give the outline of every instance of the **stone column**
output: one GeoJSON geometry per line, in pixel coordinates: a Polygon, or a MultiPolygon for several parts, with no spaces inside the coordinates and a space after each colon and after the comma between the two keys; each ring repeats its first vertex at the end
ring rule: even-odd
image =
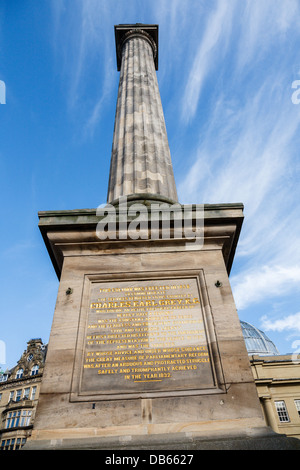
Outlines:
{"type": "Polygon", "coordinates": [[[269,425],[275,432],[279,432],[277,422],[275,418],[274,411],[272,405],[272,401],[270,397],[269,397],[264,396],[259,399],[261,400],[264,413],[267,425],[269,425]]]}
{"type": "Polygon", "coordinates": [[[177,202],[177,195],[164,117],[158,85],[155,67],[157,63],[157,44],[151,35],[141,27],[129,24],[127,28],[121,27],[116,31],[123,33],[116,37],[116,42],[120,71],[120,76],[111,159],[111,164],[108,191],[108,202],[112,202],[122,196],[138,195],[147,198],[147,196],[160,198],[160,196],[177,202]]]}

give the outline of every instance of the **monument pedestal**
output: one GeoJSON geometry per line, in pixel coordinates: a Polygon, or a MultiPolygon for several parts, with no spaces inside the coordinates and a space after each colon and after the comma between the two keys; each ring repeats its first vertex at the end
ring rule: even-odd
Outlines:
{"type": "MultiPolygon", "coordinates": [[[[101,448],[106,449],[191,449],[226,446],[246,446],[267,441],[275,445],[275,437],[284,445],[283,440],[269,430],[265,424],[250,367],[247,353],[228,278],[243,218],[242,204],[204,205],[204,223],[202,237],[198,244],[184,238],[173,238],[173,228],[168,239],[112,239],[100,240],[97,231],[99,220],[94,210],[47,212],[40,213],[40,228],[54,266],[60,279],[59,289],[38,405],[32,435],[26,446],[27,449],[101,448]]],[[[120,209],[116,218],[120,223],[120,209]]],[[[192,219],[196,205],[190,214],[192,219]]]]}

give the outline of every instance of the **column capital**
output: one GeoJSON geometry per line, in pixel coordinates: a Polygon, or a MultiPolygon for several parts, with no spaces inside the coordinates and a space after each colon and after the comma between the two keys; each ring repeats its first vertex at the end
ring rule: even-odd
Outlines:
{"type": "Polygon", "coordinates": [[[156,70],[158,70],[158,25],[150,25],[138,23],[134,24],[127,24],[115,25],[115,40],[116,46],[117,68],[119,72],[121,68],[122,48],[125,42],[133,37],[141,37],[149,42],[152,48],[153,52],[153,56],[156,70]]]}

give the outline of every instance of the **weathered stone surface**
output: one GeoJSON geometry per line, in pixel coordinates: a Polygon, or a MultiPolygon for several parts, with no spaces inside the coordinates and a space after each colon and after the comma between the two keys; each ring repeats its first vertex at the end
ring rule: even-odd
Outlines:
{"type": "Polygon", "coordinates": [[[184,433],[142,436],[135,436],[115,438],[105,437],[99,438],[95,437],[91,437],[84,439],[77,438],[71,439],[61,439],[30,442],[25,446],[24,450],[102,450],[111,451],[115,450],[120,451],[151,451],[155,450],[160,451],[195,451],[208,450],[212,451],[217,450],[276,450],[300,450],[300,439],[290,438],[284,435],[268,434],[253,436],[249,435],[241,436],[230,436],[225,432],[223,436],[218,437],[194,436],[184,433]]]}
{"type": "MultiPolygon", "coordinates": [[[[254,432],[267,432],[250,370],[247,354],[229,283],[228,276],[243,215],[241,206],[218,206],[206,207],[207,225],[204,229],[204,244],[198,247],[171,238],[163,240],[100,240],[96,234],[96,219],[93,211],[81,213],[41,213],[41,225],[52,259],[62,258],[59,289],[49,345],[49,349],[32,438],[28,445],[36,448],[89,446],[99,448],[109,442],[113,445],[138,441],[142,446],[172,446],[179,445],[183,448],[203,448],[203,436],[247,436],[254,432]],[[129,389],[123,391],[124,373],[119,373],[119,383],[103,380],[95,368],[86,376],[83,366],[88,363],[86,342],[94,326],[98,335],[108,319],[119,320],[105,312],[105,322],[100,310],[93,318],[91,303],[108,301],[108,295],[96,293],[100,286],[104,289],[114,289],[109,295],[117,314],[128,320],[133,311],[126,303],[131,300],[162,301],[161,310],[156,305],[156,315],[160,313],[162,321],[159,325],[176,326],[176,320],[183,320],[183,325],[190,336],[194,325],[196,329],[193,342],[199,342],[199,327],[204,324],[213,373],[209,382],[202,381],[202,377],[208,377],[205,367],[186,351],[187,357],[198,369],[194,372],[187,369],[161,382],[152,391],[147,382],[134,384],[131,380],[129,389]],[[144,292],[143,296],[126,297],[124,287],[140,288],[182,284],[191,280],[191,288],[179,288],[175,296],[170,289],[156,296],[144,292]],[[189,315],[185,310],[166,309],[164,303],[170,299],[187,299],[199,299],[198,307],[190,310],[194,314],[183,318],[180,314],[189,315]],[[173,325],[165,317],[167,311],[177,318],[173,325]],[[182,442],[176,438],[172,444],[172,438],[178,434],[183,438],[182,442]],[[118,304],[121,300],[125,302],[122,308],[118,304]],[[73,293],[66,294],[70,286],[73,293]],[[218,279],[221,287],[215,286],[218,279]],[[119,294],[116,288],[122,289],[119,294]],[[102,390],[101,384],[107,388],[102,390]]],[[[180,329],[177,324],[177,330],[156,338],[161,342],[175,340],[175,346],[181,348],[179,337],[180,329]]],[[[154,325],[148,318],[133,330],[134,334],[154,325]]],[[[106,334],[124,335],[119,324],[111,329],[106,334]]],[[[93,346],[96,353],[107,352],[107,347],[93,346]]],[[[108,370],[113,371],[116,361],[109,361],[108,370]]],[[[110,346],[112,352],[119,345],[117,341],[110,346]]],[[[154,360],[161,361],[158,350],[154,355],[154,360]]],[[[145,363],[136,363],[137,369],[145,363]]]]}

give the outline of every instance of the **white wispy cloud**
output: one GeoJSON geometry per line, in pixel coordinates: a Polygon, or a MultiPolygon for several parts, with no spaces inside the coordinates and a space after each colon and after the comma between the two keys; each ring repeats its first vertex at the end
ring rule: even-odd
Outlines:
{"type": "Polygon", "coordinates": [[[68,85],[66,91],[70,113],[80,109],[80,117],[84,120],[83,131],[85,135],[93,133],[95,127],[98,123],[101,116],[101,109],[105,100],[113,90],[114,81],[112,77],[114,70],[112,63],[113,41],[113,29],[112,12],[106,3],[95,0],[72,0],[72,9],[69,1],[53,2],[53,25],[54,46],[60,56],[60,67],[62,65],[62,72],[68,85]],[[98,80],[93,82],[93,89],[91,94],[89,83],[97,73],[98,80]]]}
{"type": "Polygon", "coordinates": [[[283,266],[269,265],[258,266],[247,271],[239,273],[239,275],[232,279],[232,284],[234,292],[235,301],[239,310],[242,310],[250,304],[254,304],[264,300],[274,298],[293,292],[296,286],[299,285],[300,279],[300,267],[296,265],[287,265],[283,266]]]}
{"type": "MultiPolygon", "coordinates": [[[[269,60],[270,48],[284,43],[287,34],[292,30],[297,30],[300,6],[297,0],[288,0],[284,2],[280,0],[247,0],[240,2],[234,0],[227,2],[219,0],[207,18],[206,26],[202,35],[201,30],[197,30],[197,35],[193,32],[189,34],[189,39],[192,44],[198,44],[198,48],[193,47],[193,61],[189,64],[191,55],[188,54],[183,67],[189,67],[181,105],[181,119],[184,124],[188,124],[195,118],[204,85],[212,71],[219,71],[216,75],[221,75],[220,66],[230,47],[231,61],[235,58],[234,70],[237,78],[239,73],[249,73],[260,61],[269,60]]],[[[286,49],[274,51],[284,55],[286,49]]],[[[195,19],[198,15],[194,10],[195,19]]]]}
{"type": "Polygon", "coordinates": [[[207,19],[206,28],[201,39],[196,42],[199,44],[190,70],[182,99],[182,108],[181,115],[183,122],[187,123],[193,119],[197,110],[201,92],[204,82],[212,67],[216,67],[216,56],[218,57],[221,50],[224,54],[224,49],[228,39],[226,34],[230,33],[231,25],[231,19],[234,8],[235,1],[229,3],[220,0],[215,8],[207,19]]]}
{"type": "Polygon", "coordinates": [[[274,42],[278,44],[278,39],[281,40],[291,27],[298,28],[299,2],[296,0],[264,0],[263,2],[258,0],[246,0],[244,3],[244,8],[241,14],[241,32],[238,44],[238,68],[241,69],[250,64],[252,68],[259,60],[263,59],[274,42]]]}
{"type": "Polygon", "coordinates": [[[268,195],[279,197],[279,192],[284,191],[285,187],[286,172],[294,155],[289,146],[297,132],[300,122],[300,116],[295,107],[291,106],[289,96],[286,92],[286,77],[279,74],[274,79],[274,87],[267,76],[258,90],[247,90],[248,96],[243,103],[239,102],[233,110],[232,103],[226,103],[226,96],[221,97],[215,108],[220,114],[215,112],[208,116],[209,125],[205,131],[205,138],[198,142],[197,155],[188,173],[178,186],[183,199],[204,200],[208,202],[231,202],[244,201],[247,207],[247,217],[256,216],[259,208],[268,195]]]}
{"type": "Polygon", "coordinates": [[[243,202],[245,206],[245,221],[236,256],[244,260],[243,266],[231,280],[237,305],[240,310],[261,300],[267,295],[287,292],[299,282],[299,272],[295,260],[295,253],[299,253],[299,241],[300,223],[297,216],[299,205],[293,193],[298,191],[293,172],[300,170],[296,163],[295,139],[299,133],[300,111],[290,101],[293,63],[289,41],[289,31],[295,32],[299,19],[299,3],[295,0],[258,0],[232,1],[216,0],[208,7],[206,2],[191,0],[187,9],[181,1],[153,0],[148,11],[144,3],[120,4],[116,13],[104,2],[96,0],[72,0],[72,9],[65,9],[66,0],[54,3],[54,20],[56,41],[65,39],[63,53],[69,72],[69,104],[71,109],[84,107],[84,119],[83,132],[87,135],[92,134],[103,115],[102,111],[106,99],[115,87],[114,47],[112,29],[114,23],[145,21],[147,11],[152,21],[159,24],[161,33],[165,37],[163,54],[172,58],[166,65],[163,82],[169,86],[169,74],[176,69],[178,75],[173,77],[183,93],[176,96],[180,103],[179,115],[184,129],[187,124],[193,125],[200,137],[195,146],[194,157],[190,159],[189,169],[178,184],[180,202],[243,202]],[[86,80],[92,69],[97,71],[99,81],[90,101],[85,101],[86,80]],[[209,82],[210,101],[203,110],[199,109],[204,97],[204,87],[212,76],[214,81],[209,82]],[[204,112],[207,116],[197,128],[197,122],[204,112]]]}
{"type": "Polygon", "coordinates": [[[267,331],[275,331],[279,332],[286,331],[292,331],[296,333],[300,333],[300,312],[289,315],[275,321],[267,316],[263,316],[261,319],[262,324],[262,328],[267,331]]]}
{"type": "Polygon", "coordinates": [[[300,17],[298,3],[292,0],[287,3],[276,1],[257,2],[252,0],[245,2],[243,9],[235,3],[230,15],[240,14],[240,22],[231,23],[225,33],[220,27],[228,12],[219,5],[219,13],[215,15],[216,25],[220,23],[219,33],[211,41],[208,31],[203,37],[203,44],[199,45],[198,56],[191,69],[185,95],[186,105],[183,109],[183,114],[195,119],[203,81],[217,56],[220,80],[211,84],[211,96],[216,98],[211,107],[206,107],[206,124],[199,127],[200,138],[189,170],[179,183],[178,191],[181,202],[217,203],[226,202],[243,202],[245,206],[245,220],[238,246],[237,258],[243,261],[231,282],[237,307],[241,310],[266,299],[298,291],[300,271],[297,263],[300,253],[299,188],[297,182],[299,175],[298,151],[299,145],[300,107],[291,104],[291,87],[294,60],[288,32],[294,29],[300,17]],[[223,62],[215,47],[218,42],[227,37],[226,47],[232,59],[229,70],[227,59],[223,62]],[[208,68],[203,72],[199,63],[208,68]]]}

